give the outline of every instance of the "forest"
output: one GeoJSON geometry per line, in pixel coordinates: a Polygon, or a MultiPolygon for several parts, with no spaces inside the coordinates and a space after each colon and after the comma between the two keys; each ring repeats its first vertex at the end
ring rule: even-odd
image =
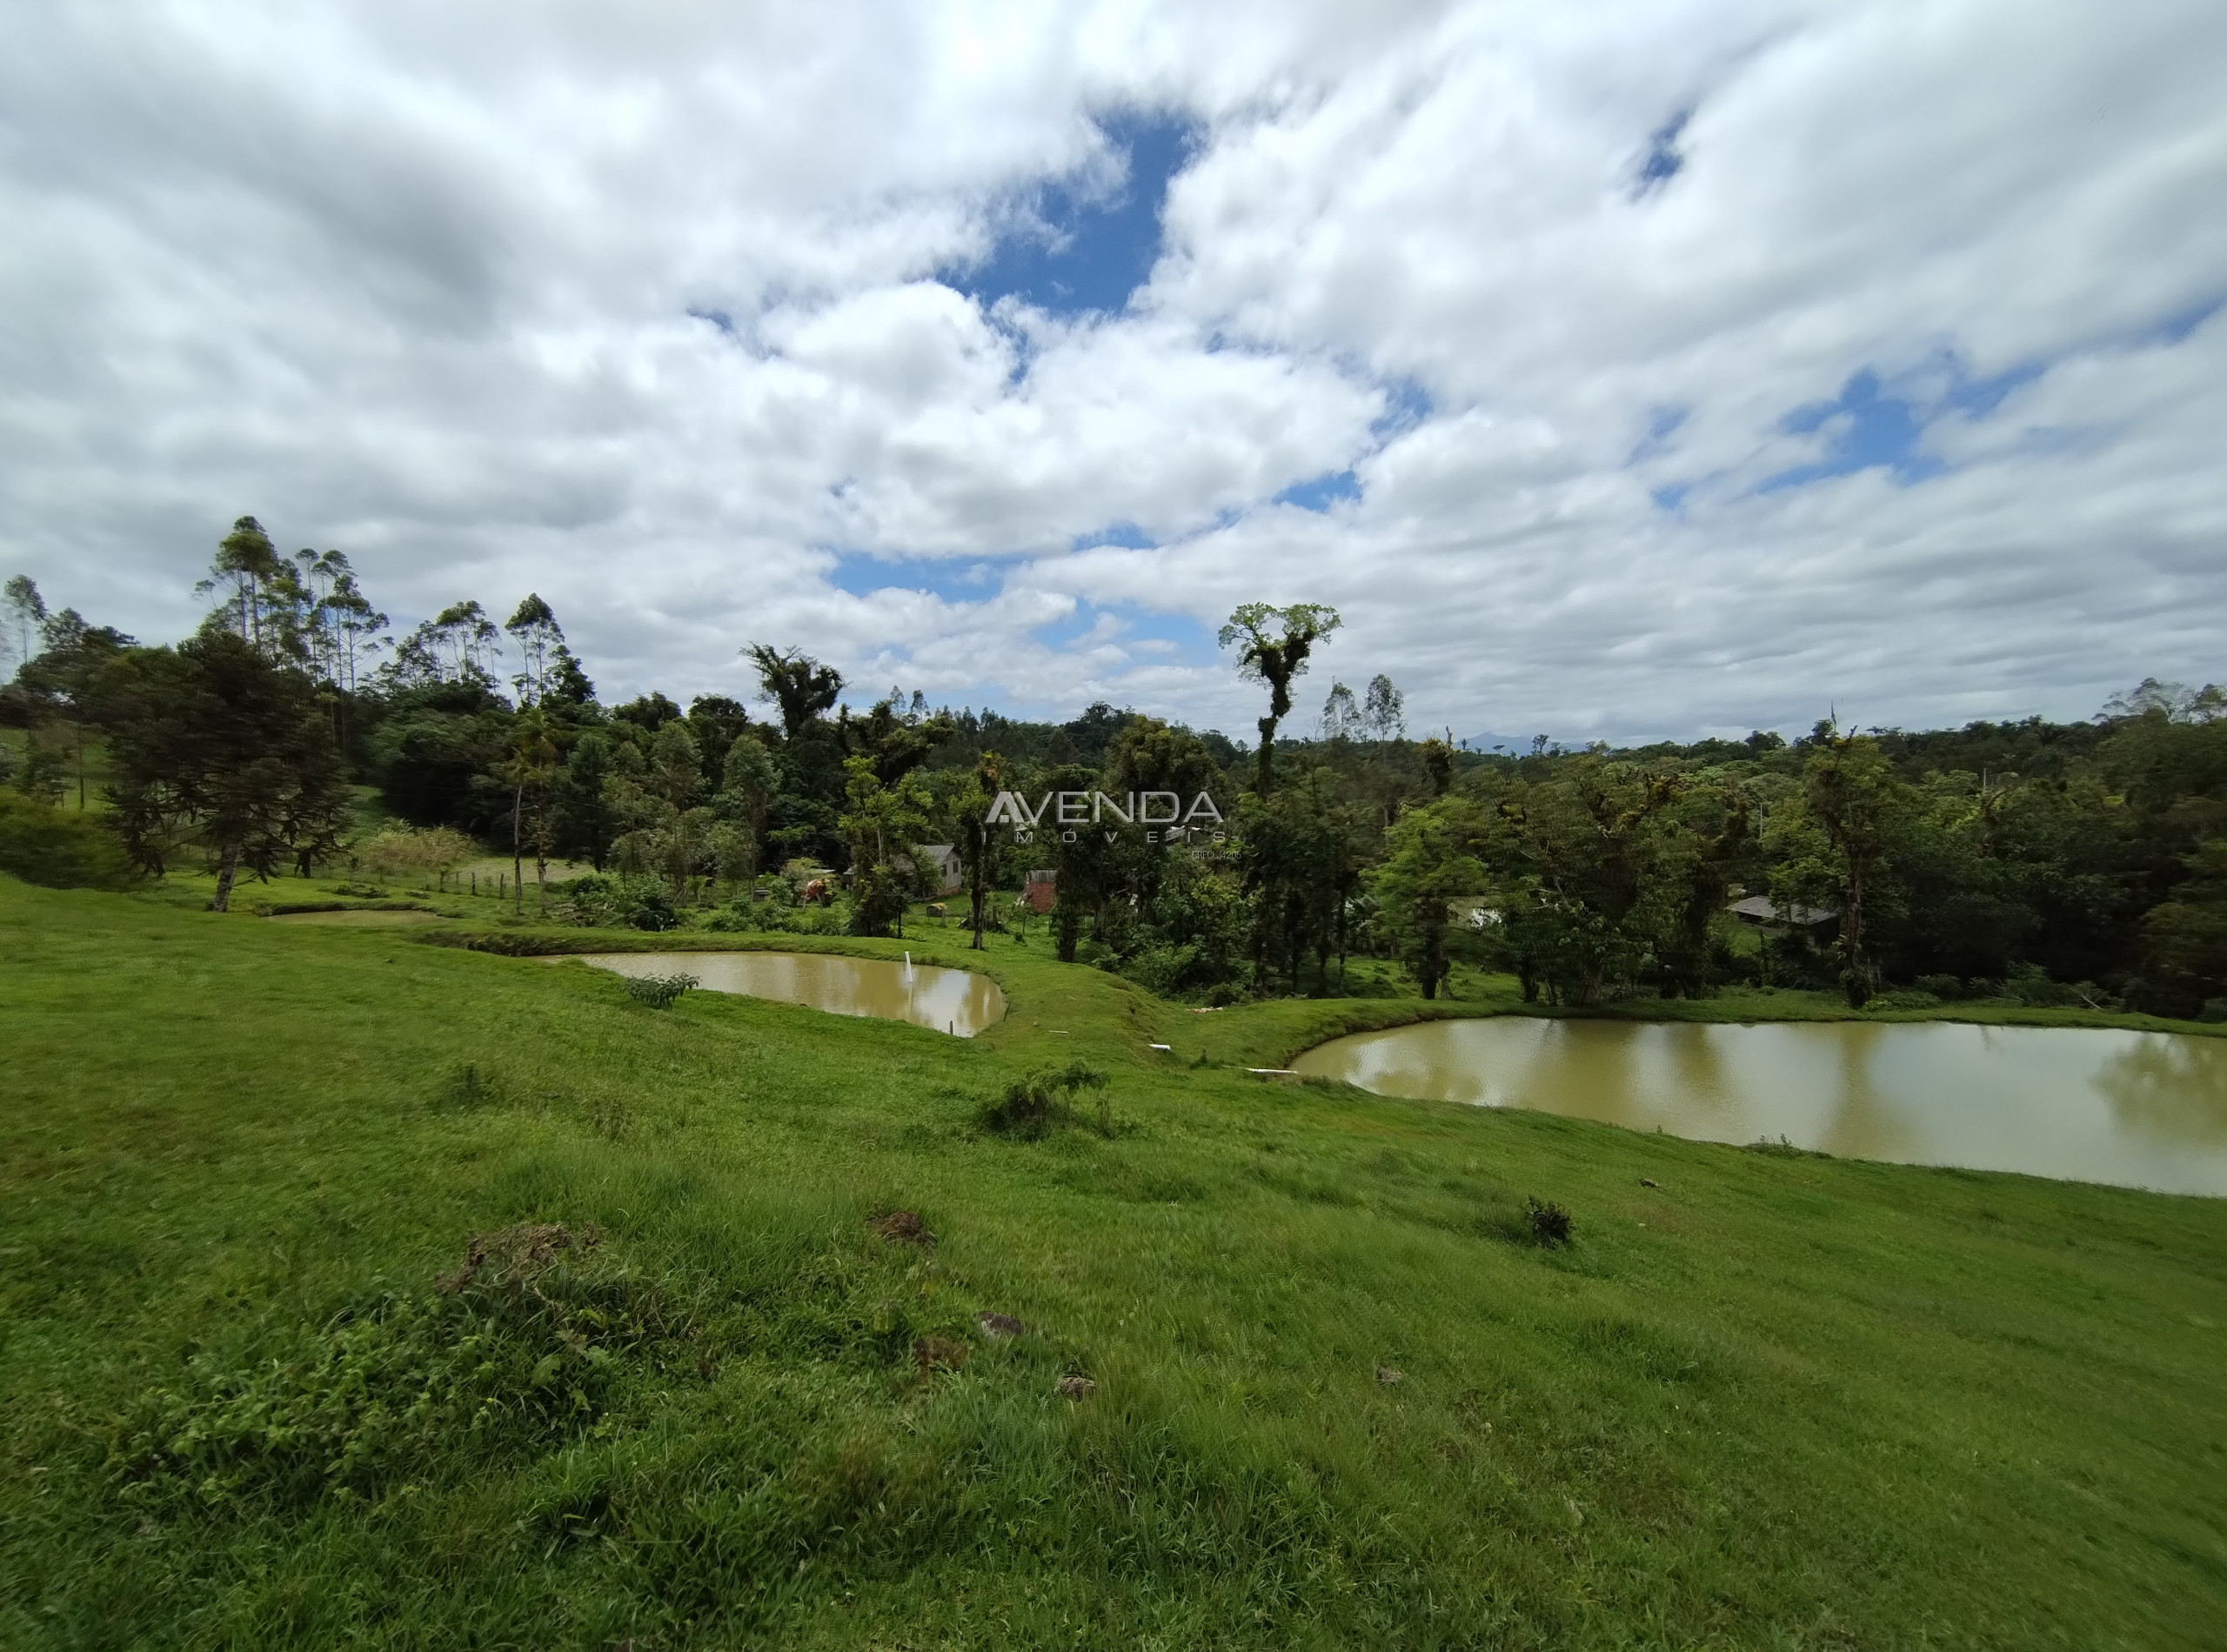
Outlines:
{"type": "Polygon", "coordinates": [[[25,576],[7,583],[0,639],[13,673],[0,694],[0,867],[35,883],[98,885],[208,871],[221,909],[240,878],[405,866],[430,879],[486,853],[512,860],[506,887],[518,921],[889,934],[944,888],[933,845],[953,858],[973,941],[1040,920],[1061,959],[1115,971],[1160,994],[1198,1002],[1348,993],[1353,960],[1385,960],[1409,991],[1437,996],[1457,965],[1513,973],[1527,998],[1579,1007],[1642,996],[1703,997],[1734,983],[1833,989],[1858,1007],[1986,998],[2227,1020],[2227,693],[2147,679],[2084,722],[1977,722],[1956,730],[1842,729],[1827,718],[1799,738],[1477,752],[1448,737],[1411,738],[1400,689],[1381,672],[1356,693],[1334,670],[1338,613],[1320,605],[1244,605],[1220,632],[1234,669],[1263,692],[1263,715],[1245,740],[1100,702],[1060,725],[938,706],[895,686],[866,699],[833,667],[777,640],[736,639],[759,689],[753,699],[655,692],[606,706],[548,603],[529,594],[504,619],[468,599],[398,635],[338,552],[281,553],[255,518],[240,518],[198,587],[212,604],[193,638],[151,646],[47,601],[25,576]],[[1129,793],[1207,794],[1222,828],[1176,844],[1123,815],[1129,793]],[[987,823],[999,793],[1105,795],[1086,827],[987,823]],[[1055,896],[1040,920],[1012,893],[1027,874],[1050,871],[1055,896]]]}

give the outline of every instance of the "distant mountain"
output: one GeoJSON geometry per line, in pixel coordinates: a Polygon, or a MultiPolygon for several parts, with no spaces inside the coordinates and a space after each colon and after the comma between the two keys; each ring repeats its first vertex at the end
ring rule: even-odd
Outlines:
{"type": "MultiPolygon", "coordinates": [[[[1515,755],[1529,753],[1535,736],[1528,734],[1521,735],[1491,732],[1482,732],[1459,738],[1464,748],[1472,752],[1491,752],[1497,747],[1515,755]]],[[[1549,745],[1555,743],[1549,736],[1549,745]]]]}

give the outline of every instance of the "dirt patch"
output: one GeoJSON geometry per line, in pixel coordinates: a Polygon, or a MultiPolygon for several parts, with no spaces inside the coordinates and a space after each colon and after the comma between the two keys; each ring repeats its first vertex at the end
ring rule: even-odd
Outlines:
{"type": "Polygon", "coordinates": [[[1058,1380],[1054,1390],[1057,1395],[1070,1401],[1078,1402],[1088,1399],[1095,1391],[1098,1385],[1093,1380],[1082,1375],[1069,1375],[1058,1380]]]}
{"type": "Polygon", "coordinates": [[[867,1224],[868,1228],[890,1244],[911,1244],[924,1249],[933,1249],[937,1242],[936,1235],[927,1229],[918,1215],[909,1211],[899,1211],[872,1218],[867,1224]]]}
{"type": "Polygon", "coordinates": [[[989,1311],[976,1314],[976,1322],[983,1335],[992,1341],[1017,1338],[1026,1334],[1027,1328],[1023,1322],[1010,1315],[989,1311]]]}
{"type": "Polygon", "coordinates": [[[599,1245],[603,1235],[592,1226],[576,1234],[558,1224],[520,1224],[491,1234],[472,1236],[458,1269],[440,1280],[438,1288],[452,1294],[479,1281],[485,1270],[487,1282],[513,1288],[530,1286],[568,1252],[585,1253],[599,1245]]]}

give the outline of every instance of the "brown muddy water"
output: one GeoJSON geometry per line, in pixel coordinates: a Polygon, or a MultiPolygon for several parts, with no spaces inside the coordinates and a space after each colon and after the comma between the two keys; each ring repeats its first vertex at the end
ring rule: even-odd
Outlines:
{"type": "Polygon", "coordinates": [[[575,955],[591,966],[632,976],[693,975],[704,989],[803,1005],[838,1014],[900,1020],[967,1038],[1004,1018],[1006,1006],[1000,988],[986,977],[963,971],[829,954],[738,952],[734,953],[655,953],[575,955]]]}
{"type": "Polygon", "coordinates": [[[1504,1018],[1426,1023],[1340,1039],[1304,1053],[1293,1065],[1303,1074],[1343,1080],[1383,1095],[1540,1110],[1698,1140],[1742,1144],[1766,1140],[1849,1158],[1998,1170],[2187,1194],[2227,1195],[2227,1040],[2100,1029],[1993,1027],[1949,1023],[1697,1025],[1504,1018]]]}

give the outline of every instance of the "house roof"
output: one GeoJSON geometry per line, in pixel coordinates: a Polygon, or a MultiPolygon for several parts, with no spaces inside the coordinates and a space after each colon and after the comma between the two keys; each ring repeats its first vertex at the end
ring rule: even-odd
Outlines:
{"type": "Polygon", "coordinates": [[[1809,906],[1796,903],[1779,904],[1768,896],[1752,896],[1729,904],[1728,909],[1737,915],[1761,922],[1783,923],[1801,927],[1811,927],[1838,919],[1838,909],[1809,906]]]}

